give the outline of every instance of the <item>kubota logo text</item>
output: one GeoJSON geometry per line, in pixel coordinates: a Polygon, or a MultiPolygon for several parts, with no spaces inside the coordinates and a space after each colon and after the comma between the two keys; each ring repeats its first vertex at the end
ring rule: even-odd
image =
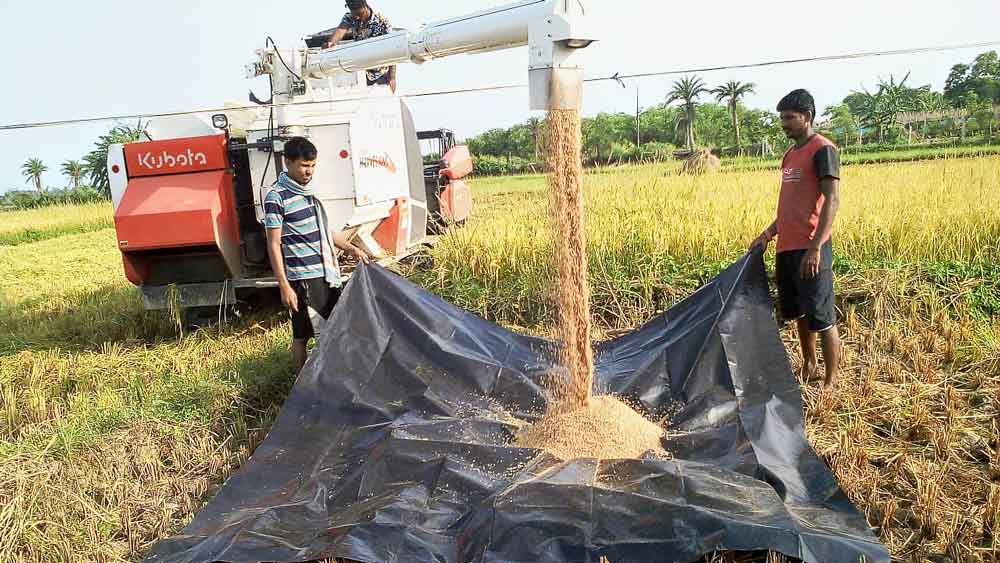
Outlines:
{"type": "Polygon", "coordinates": [[[397,173],[397,168],[394,162],[387,152],[382,155],[372,156],[367,156],[360,159],[360,165],[364,168],[372,168],[381,167],[393,173],[397,173]]]}
{"type": "Polygon", "coordinates": [[[173,154],[163,150],[158,156],[150,152],[137,154],[137,161],[139,166],[151,170],[155,170],[168,168],[186,167],[196,165],[207,165],[207,157],[205,153],[201,152],[195,152],[189,149],[185,153],[173,154]]]}

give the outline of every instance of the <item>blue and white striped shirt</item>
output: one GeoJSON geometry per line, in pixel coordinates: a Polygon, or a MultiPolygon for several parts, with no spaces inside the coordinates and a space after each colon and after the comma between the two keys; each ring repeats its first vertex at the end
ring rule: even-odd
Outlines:
{"type": "Polygon", "coordinates": [[[277,184],[266,195],[264,203],[265,216],[264,223],[266,229],[282,229],[281,238],[281,245],[287,280],[294,281],[325,277],[322,250],[322,235],[320,231],[316,207],[311,197],[299,195],[277,184]]]}

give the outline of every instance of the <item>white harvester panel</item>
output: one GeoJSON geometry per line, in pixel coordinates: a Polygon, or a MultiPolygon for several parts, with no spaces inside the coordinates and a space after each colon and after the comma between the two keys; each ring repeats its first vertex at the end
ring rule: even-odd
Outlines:
{"type": "Polygon", "coordinates": [[[124,145],[120,144],[109,145],[107,157],[107,172],[114,208],[117,209],[126,191],[128,180],[128,176],[124,151],[124,145]]]}
{"type": "MultiPolygon", "coordinates": [[[[336,217],[343,217],[345,212],[350,215],[355,197],[356,178],[351,139],[351,126],[346,123],[331,125],[309,127],[309,139],[317,146],[319,157],[311,186],[316,190],[317,196],[324,204],[329,214],[336,217]]],[[[336,221],[332,227],[339,228],[340,221],[336,221]]]]}
{"type": "MultiPolygon", "coordinates": [[[[316,108],[285,108],[282,117],[283,127],[279,130],[258,129],[266,122],[258,121],[248,135],[248,142],[254,143],[275,134],[304,136],[316,145],[319,155],[312,184],[317,196],[324,204],[332,228],[342,229],[375,222],[388,216],[397,199],[410,197],[411,181],[403,122],[402,99],[393,97],[377,97],[372,99],[332,102],[321,111],[316,108]]],[[[250,155],[251,175],[257,187],[255,191],[256,214],[259,220],[263,220],[263,200],[283,166],[282,162],[267,151],[251,150],[250,155]]]]}
{"type": "Polygon", "coordinates": [[[387,98],[382,100],[374,100],[355,115],[351,122],[352,142],[354,146],[354,160],[357,172],[356,204],[361,206],[390,201],[409,195],[409,186],[407,158],[402,120],[400,99],[387,98]]]}

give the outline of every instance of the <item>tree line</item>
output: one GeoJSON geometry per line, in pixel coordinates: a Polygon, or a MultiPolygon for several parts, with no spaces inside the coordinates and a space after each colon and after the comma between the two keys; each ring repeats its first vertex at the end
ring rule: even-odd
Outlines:
{"type": "MultiPolygon", "coordinates": [[[[725,155],[769,155],[787,143],[776,112],[747,107],[742,101],[758,88],[755,83],[734,81],[711,87],[700,76],[692,75],[675,81],[661,103],[635,113],[603,113],[583,120],[583,147],[586,160],[591,164],[669,158],[678,151],[689,152],[698,147],[707,147],[725,155]]],[[[966,140],[968,136],[977,135],[992,141],[1000,105],[1000,58],[995,50],[979,54],[970,64],[957,64],[952,67],[943,91],[936,91],[929,85],[913,87],[908,83],[910,77],[879,79],[873,87],[854,91],[839,103],[824,108],[816,118],[820,130],[843,146],[874,144],[881,145],[920,142],[944,138],[966,140]],[[917,112],[923,118],[915,121],[903,117],[917,112]]],[[[543,119],[533,118],[512,127],[492,129],[467,140],[481,172],[517,172],[526,167],[538,167],[544,151],[546,125],[543,119]]]]}
{"type": "MultiPolygon", "coordinates": [[[[675,81],[661,103],[635,113],[603,113],[582,120],[584,158],[592,165],[626,161],[657,161],[673,158],[679,149],[689,152],[700,146],[711,148],[724,155],[768,156],[787,142],[775,112],[747,107],[742,101],[756,90],[756,83],[732,81],[711,88],[701,77],[692,74],[675,81]]],[[[928,85],[913,87],[908,84],[909,77],[879,79],[873,88],[853,91],[839,103],[826,107],[817,118],[819,129],[843,147],[876,143],[881,145],[938,139],[965,139],[975,134],[992,142],[1000,112],[1000,57],[995,50],[977,55],[972,62],[953,65],[941,92],[928,85]]],[[[466,141],[477,160],[477,170],[485,175],[540,170],[547,128],[544,119],[534,117],[512,127],[491,129],[466,141]]],[[[50,168],[39,158],[29,158],[21,167],[21,173],[38,197],[49,194],[92,190],[101,197],[111,198],[106,166],[109,145],[137,141],[143,128],[142,122],[134,126],[117,125],[96,140],[94,149],[79,159],[65,160],[58,169],[68,181],[66,190],[47,189],[44,177],[50,168]]],[[[0,199],[0,206],[10,206],[12,198],[24,203],[32,198],[21,194],[9,194],[0,199]]]]}
{"type": "Polygon", "coordinates": [[[30,158],[23,163],[20,170],[26,184],[33,190],[34,194],[28,194],[21,191],[12,191],[0,196],[0,207],[30,208],[57,203],[76,203],[101,199],[110,199],[110,185],[107,175],[107,161],[109,147],[114,144],[124,144],[138,140],[144,126],[141,122],[134,126],[116,125],[107,134],[99,136],[92,151],[78,159],[69,159],[62,162],[59,167],[59,173],[68,180],[65,188],[56,188],[46,185],[45,174],[50,172],[50,167],[38,158],[30,158]]]}

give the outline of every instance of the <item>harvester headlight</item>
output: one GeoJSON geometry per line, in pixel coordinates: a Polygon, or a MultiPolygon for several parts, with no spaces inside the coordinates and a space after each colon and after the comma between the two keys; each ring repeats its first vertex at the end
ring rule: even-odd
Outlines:
{"type": "Polygon", "coordinates": [[[592,44],[596,40],[590,39],[566,39],[558,42],[567,48],[574,49],[578,49],[585,48],[592,44]]]}
{"type": "Polygon", "coordinates": [[[217,114],[212,116],[212,122],[214,127],[218,129],[227,129],[229,125],[228,118],[225,114],[217,114]]]}

